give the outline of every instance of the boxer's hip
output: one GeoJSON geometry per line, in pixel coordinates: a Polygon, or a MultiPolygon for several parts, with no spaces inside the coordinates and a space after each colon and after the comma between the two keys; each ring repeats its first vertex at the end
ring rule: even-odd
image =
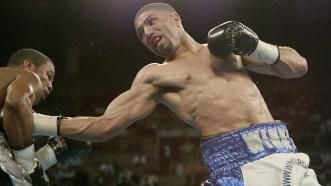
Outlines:
{"type": "Polygon", "coordinates": [[[234,185],[239,186],[244,184],[244,179],[242,169],[243,166],[256,161],[267,156],[278,153],[295,154],[297,150],[292,140],[289,136],[286,125],[279,121],[272,123],[258,124],[253,126],[226,133],[217,137],[212,138],[205,141],[200,145],[203,159],[210,172],[210,181],[215,185],[225,185],[223,186],[234,185]]]}

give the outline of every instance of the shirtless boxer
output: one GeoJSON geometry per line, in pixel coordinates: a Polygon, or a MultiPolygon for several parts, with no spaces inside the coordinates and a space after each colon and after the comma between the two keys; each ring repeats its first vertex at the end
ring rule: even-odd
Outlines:
{"type": "Polygon", "coordinates": [[[258,89],[246,71],[250,70],[262,74],[277,76],[281,78],[297,78],[303,76],[307,71],[307,61],[293,49],[288,47],[280,47],[260,41],[253,31],[238,22],[227,22],[212,29],[208,34],[208,44],[201,44],[195,41],[183,28],[180,17],[171,6],[161,3],[147,4],[139,10],[134,20],[135,29],[139,38],[146,47],[156,55],[164,57],[165,61],[161,64],[155,63],[147,65],[139,71],[132,85],[131,89],[123,93],[110,103],[104,115],[99,117],[79,117],[61,120],[61,125],[56,125],[57,117],[34,115],[34,133],[46,135],[60,135],[82,140],[105,141],[115,136],[134,122],[147,116],[153,111],[158,103],[165,104],[186,123],[199,130],[202,135],[201,151],[205,163],[210,172],[210,179],[201,185],[228,186],[305,185],[310,186],[319,185],[314,171],[308,168],[309,159],[306,154],[298,153],[284,123],[273,119],[258,89]],[[40,123],[47,122],[47,126],[40,127],[40,123]]]}
{"type": "Polygon", "coordinates": [[[64,162],[70,158],[79,156],[87,153],[90,149],[90,144],[57,137],[52,137],[44,142],[40,141],[32,140],[32,106],[44,100],[48,96],[52,89],[52,82],[54,77],[55,71],[53,62],[45,55],[34,49],[21,49],[14,53],[10,58],[8,62],[8,67],[4,68],[0,68],[0,110],[3,110],[0,115],[0,185],[32,185],[44,185],[48,185],[48,180],[43,170],[45,170],[59,162],[64,162]],[[34,143],[38,144],[38,150],[36,153],[34,143]]]}
{"type": "Polygon", "coordinates": [[[40,102],[45,100],[52,90],[52,82],[54,77],[55,71],[53,62],[45,55],[34,49],[22,49],[14,53],[10,58],[8,62],[8,67],[0,68],[0,107],[3,111],[3,129],[1,137],[1,150],[3,152],[1,159],[4,162],[1,165],[1,172],[7,173],[14,185],[27,185],[32,184],[26,181],[26,173],[30,174],[31,179],[34,180],[38,179],[46,184],[48,181],[46,177],[41,179],[38,177],[44,177],[43,170],[39,162],[34,157],[35,151],[32,136],[32,106],[37,104],[40,102]],[[13,153],[15,161],[25,169],[22,169],[16,165],[11,156],[10,150],[13,153]],[[10,149],[6,147],[7,140],[3,137],[5,136],[8,140],[10,149]]]}

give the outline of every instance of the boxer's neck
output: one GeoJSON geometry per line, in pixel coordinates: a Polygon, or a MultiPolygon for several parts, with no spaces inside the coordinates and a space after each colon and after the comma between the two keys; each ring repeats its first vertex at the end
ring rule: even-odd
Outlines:
{"type": "Polygon", "coordinates": [[[183,35],[182,39],[174,53],[174,55],[166,57],[168,63],[169,62],[174,61],[174,59],[182,58],[186,58],[184,57],[189,54],[193,54],[197,52],[201,45],[193,39],[190,35],[185,32],[183,35]]]}

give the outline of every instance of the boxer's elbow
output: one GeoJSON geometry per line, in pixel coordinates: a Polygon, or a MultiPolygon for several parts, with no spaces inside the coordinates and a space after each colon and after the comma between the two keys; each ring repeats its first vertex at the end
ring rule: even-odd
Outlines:
{"type": "Polygon", "coordinates": [[[301,61],[302,61],[301,64],[301,76],[303,76],[308,73],[308,64],[307,60],[303,57],[300,58],[302,58],[301,61]]]}
{"type": "Polygon", "coordinates": [[[287,47],[286,46],[284,51],[286,52],[283,58],[283,60],[281,56],[281,61],[285,64],[283,68],[282,78],[290,79],[291,78],[298,78],[304,76],[308,71],[308,64],[306,59],[302,56],[295,50],[291,48],[287,47]]]}
{"type": "Polygon", "coordinates": [[[299,78],[305,75],[308,71],[308,67],[306,59],[302,57],[301,57],[291,63],[286,63],[277,65],[277,68],[275,64],[275,71],[278,77],[285,79],[299,78]]]}
{"type": "Polygon", "coordinates": [[[307,75],[308,70],[308,66],[307,61],[304,57],[300,56],[299,56],[297,61],[297,65],[296,69],[293,74],[294,78],[296,78],[304,76],[306,73],[307,75]]]}

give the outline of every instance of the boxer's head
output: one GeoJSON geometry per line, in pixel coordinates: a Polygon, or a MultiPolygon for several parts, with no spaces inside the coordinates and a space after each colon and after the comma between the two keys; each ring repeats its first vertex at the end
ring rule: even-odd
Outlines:
{"type": "Polygon", "coordinates": [[[10,58],[8,62],[8,67],[18,68],[22,68],[28,71],[30,71],[36,73],[39,77],[42,83],[43,89],[43,99],[44,99],[49,95],[52,90],[52,85],[55,73],[55,69],[54,64],[51,59],[42,53],[34,49],[23,49],[16,51],[10,58]]]}
{"type": "Polygon", "coordinates": [[[134,21],[136,32],[139,38],[146,47],[155,54],[164,57],[174,55],[179,44],[182,39],[181,38],[184,31],[180,18],[174,8],[167,4],[161,3],[152,3],[144,6],[138,11],[135,17],[134,21]]]}

